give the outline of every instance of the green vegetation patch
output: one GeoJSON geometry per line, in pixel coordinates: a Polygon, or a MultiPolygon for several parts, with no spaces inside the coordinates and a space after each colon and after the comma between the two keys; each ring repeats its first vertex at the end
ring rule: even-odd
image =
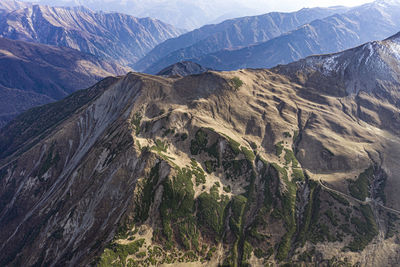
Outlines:
{"type": "Polygon", "coordinates": [[[140,133],[141,129],[141,125],[142,115],[138,112],[132,117],[131,122],[133,126],[134,126],[136,135],[138,135],[140,133]]]}
{"type": "Polygon", "coordinates": [[[339,221],[336,215],[336,214],[333,213],[332,210],[328,210],[324,213],[325,215],[329,220],[330,222],[333,226],[338,226],[338,221],[339,221]]]}
{"type": "Polygon", "coordinates": [[[328,190],[327,192],[331,195],[330,196],[338,202],[345,206],[349,206],[350,205],[349,201],[342,196],[334,192],[328,190]]]}
{"type": "Polygon", "coordinates": [[[293,168],[297,168],[298,166],[298,162],[294,154],[294,152],[288,149],[283,149],[285,150],[285,154],[284,158],[286,162],[285,164],[288,165],[291,163],[293,168]]]}
{"type": "Polygon", "coordinates": [[[283,168],[276,164],[272,163],[271,166],[278,172],[282,175],[282,178],[286,185],[286,192],[278,192],[278,197],[281,203],[281,207],[279,211],[277,207],[275,212],[279,214],[282,219],[283,219],[285,227],[287,231],[284,236],[283,236],[279,245],[276,257],[279,261],[285,260],[288,256],[291,247],[293,235],[295,234],[296,230],[295,213],[295,209],[297,188],[296,183],[288,180],[287,171],[283,168]]]}
{"type": "Polygon", "coordinates": [[[304,181],[305,179],[305,177],[302,169],[298,168],[293,168],[292,171],[292,175],[293,181],[304,181]]]}
{"type": "Polygon", "coordinates": [[[190,149],[192,155],[198,155],[203,151],[205,151],[207,146],[208,140],[208,136],[206,132],[201,129],[200,129],[196,132],[195,137],[195,139],[191,140],[191,144],[190,149]]]}
{"type": "Polygon", "coordinates": [[[349,191],[352,196],[360,200],[364,201],[369,195],[369,189],[370,183],[373,178],[373,167],[371,166],[362,173],[359,175],[358,179],[354,181],[350,181],[349,186],[349,191]]]}
{"type": "Polygon", "coordinates": [[[164,190],[162,200],[160,207],[163,229],[163,233],[167,240],[166,248],[169,249],[173,248],[174,230],[179,237],[182,245],[187,248],[191,245],[196,247],[198,235],[198,231],[196,229],[196,221],[193,217],[195,206],[194,196],[195,192],[193,188],[192,175],[192,171],[187,168],[182,168],[176,167],[177,172],[176,176],[166,180],[164,183],[164,190]]]}
{"type": "Polygon", "coordinates": [[[293,136],[289,133],[291,132],[284,132],[283,134],[285,138],[290,138],[293,136]]]}
{"type": "Polygon", "coordinates": [[[233,77],[231,80],[232,83],[235,90],[241,89],[239,88],[243,85],[243,81],[238,77],[233,77]]]}
{"type": "Polygon", "coordinates": [[[253,151],[249,150],[247,147],[241,146],[241,150],[245,157],[248,161],[253,162],[255,159],[255,153],[254,155],[253,151]]]}
{"type": "Polygon", "coordinates": [[[201,184],[205,184],[206,182],[206,178],[204,170],[199,166],[195,159],[191,159],[191,163],[192,173],[195,177],[196,186],[198,186],[201,184]]]}
{"type": "Polygon", "coordinates": [[[99,265],[97,266],[102,267],[114,266],[118,265],[125,266],[126,264],[126,260],[129,255],[135,255],[143,245],[145,240],[144,239],[140,239],[138,240],[133,242],[125,245],[114,243],[110,245],[110,247],[105,249],[100,259],[99,265]]]}
{"type": "Polygon", "coordinates": [[[275,145],[276,155],[279,157],[282,153],[284,148],[283,143],[283,141],[281,141],[276,144],[275,145]]]}
{"type": "Polygon", "coordinates": [[[148,178],[143,181],[138,183],[139,196],[136,202],[136,206],[135,213],[136,214],[135,219],[138,222],[144,222],[148,218],[150,206],[154,199],[154,191],[159,180],[159,175],[160,167],[161,163],[157,163],[151,170],[148,178]]]}
{"type": "Polygon", "coordinates": [[[353,217],[351,219],[351,224],[355,225],[356,231],[353,241],[351,241],[347,247],[352,251],[356,252],[361,251],[369,244],[378,233],[378,229],[374,217],[371,207],[368,205],[361,205],[360,208],[363,218],[353,217]]]}
{"type": "Polygon", "coordinates": [[[222,164],[227,179],[229,179],[233,180],[247,173],[251,170],[251,166],[250,162],[246,159],[241,160],[223,161],[222,164]]]}
{"type": "Polygon", "coordinates": [[[155,141],[155,145],[150,149],[157,151],[159,153],[163,152],[167,152],[168,145],[166,143],[159,139],[156,139],[155,141]]]}
{"type": "Polygon", "coordinates": [[[216,185],[215,184],[212,189],[211,187],[210,194],[204,192],[197,198],[198,204],[198,216],[199,224],[211,230],[214,235],[216,241],[221,240],[224,229],[225,211],[227,206],[229,202],[228,198],[224,196],[220,197],[216,185]]]}

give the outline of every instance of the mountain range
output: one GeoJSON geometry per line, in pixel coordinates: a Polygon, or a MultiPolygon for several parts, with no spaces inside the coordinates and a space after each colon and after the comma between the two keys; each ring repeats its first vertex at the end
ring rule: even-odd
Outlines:
{"type": "MultiPolygon", "coordinates": [[[[206,39],[198,41],[194,44],[178,46],[174,45],[169,46],[173,39],[160,44],[137,63],[136,68],[149,73],[155,73],[174,62],[184,60],[192,61],[209,68],[220,70],[231,70],[243,68],[260,68],[273,67],[279,64],[286,64],[314,54],[332,53],[353,47],[369,41],[379,40],[396,33],[400,27],[399,23],[400,13],[400,1],[376,1],[371,3],[353,8],[343,13],[338,12],[330,16],[313,19],[311,15],[306,17],[312,19],[300,26],[291,30],[287,28],[268,40],[254,40],[253,44],[247,43],[241,48],[234,48],[220,39],[215,38],[211,41],[206,39]],[[214,52],[209,47],[216,48],[214,52]],[[168,50],[162,51],[165,46],[168,50]]],[[[193,33],[188,33],[175,39],[179,44],[178,40],[193,33]]],[[[248,24],[244,29],[253,29],[252,24],[248,24]]],[[[233,39],[227,33],[225,39],[233,39]]],[[[233,36],[242,36],[236,32],[233,36]]],[[[309,9],[309,13],[316,12],[309,9]]],[[[239,27],[241,33],[245,31],[239,27]]],[[[253,38],[245,38],[250,41],[253,38]]]]}
{"type": "Polygon", "coordinates": [[[266,41],[281,35],[304,24],[319,18],[323,18],[336,13],[344,12],[348,9],[342,7],[334,8],[323,8],[303,9],[297,12],[287,13],[281,13],[275,12],[257,16],[239,18],[225,21],[219,24],[213,25],[207,25],[178,37],[170,39],[158,45],[139,61],[134,65],[135,69],[151,73],[155,73],[164,67],[187,58],[194,58],[224,49],[232,49],[236,47],[244,47],[256,43],[266,41]]]}
{"type": "Polygon", "coordinates": [[[273,69],[243,70],[228,72],[209,71],[199,75],[166,77],[135,73],[105,79],[88,89],[79,91],[59,102],[29,110],[0,131],[0,265],[106,266],[115,265],[127,266],[172,264],[176,266],[275,266],[279,265],[354,266],[395,266],[399,261],[400,202],[397,194],[400,156],[399,54],[400,38],[396,35],[386,40],[369,43],[340,53],[312,57],[273,69]]]}
{"type": "Polygon", "coordinates": [[[94,12],[82,7],[68,8],[58,8],[45,6],[33,5],[33,6],[13,11],[0,17],[0,36],[11,39],[47,44],[56,46],[73,48],[82,52],[89,53],[94,55],[101,59],[114,60],[124,65],[133,64],[155,46],[161,42],[173,37],[180,35],[183,31],[161,21],[149,18],[138,18],[118,13],[108,13],[94,12]]]}
{"type": "Polygon", "coordinates": [[[18,9],[25,8],[31,6],[31,4],[30,3],[14,0],[2,0],[4,1],[0,2],[0,10],[6,11],[7,12],[12,11],[18,9]]]}
{"type": "Polygon", "coordinates": [[[91,55],[67,48],[61,48],[0,38],[0,128],[17,115],[26,110],[35,106],[44,104],[62,99],[77,90],[87,88],[105,77],[125,74],[131,69],[119,65],[115,63],[102,61],[91,55]]]}
{"type": "Polygon", "coordinates": [[[96,11],[117,12],[129,14],[138,17],[150,17],[155,18],[173,25],[178,28],[190,30],[200,27],[206,24],[214,23],[218,23],[226,19],[254,14],[258,14],[261,12],[260,7],[256,8],[247,1],[237,1],[235,0],[227,2],[222,0],[213,0],[215,1],[203,0],[192,1],[178,0],[163,1],[153,0],[129,0],[125,1],[109,0],[41,0],[36,2],[43,5],[58,6],[84,6],[96,11]]]}

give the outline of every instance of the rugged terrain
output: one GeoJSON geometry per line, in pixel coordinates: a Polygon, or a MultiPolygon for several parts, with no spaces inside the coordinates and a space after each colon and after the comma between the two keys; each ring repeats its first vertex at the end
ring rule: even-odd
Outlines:
{"type": "Polygon", "coordinates": [[[177,37],[168,40],[160,44],[150,51],[148,54],[135,64],[135,69],[152,73],[156,73],[163,68],[176,62],[191,58],[197,58],[224,49],[230,49],[247,46],[253,44],[267,41],[289,31],[293,30],[306,23],[332,15],[336,13],[341,13],[347,10],[343,7],[335,8],[321,8],[303,9],[297,12],[285,13],[274,12],[256,16],[245,17],[227,20],[218,24],[207,25],[177,37]]]}
{"type": "MultiPolygon", "coordinates": [[[[233,49],[229,46],[219,47],[219,51],[212,52],[205,49],[207,45],[199,44],[197,48],[190,47],[165,55],[146,69],[146,73],[155,73],[160,69],[169,64],[169,60],[188,60],[216,70],[234,70],[242,68],[269,68],[281,64],[286,64],[311,55],[333,53],[354,47],[373,40],[380,40],[396,33],[400,28],[400,1],[381,0],[350,9],[349,11],[340,13],[306,22],[301,26],[281,33],[270,39],[264,40],[233,49]],[[192,53],[199,50],[200,53],[192,53]],[[208,54],[200,52],[207,51],[208,54]]],[[[170,41],[170,39],[158,46],[137,64],[151,55],[154,50],[170,41]]]]}
{"type": "Polygon", "coordinates": [[[138,59],[142,57],[156,45],[170,38],[179,36],[184,31],[157,20],[149,18],[138,18],[131,16],[118,13],[108,13],[94,12],[82,7],[70,8],[59,8],[37,5],[30,7],[16,10],[1,17],[0,20],[0,36],[12,39],[41,43],[58,46],[72,48],[84,52],[92,54],[102,59],[110,59],[115,60],[124,65],[135,63],[138,59]]]}
{"type": "Polygon", "coordinates": [[[393,266],[399,262],[400,201],[398,196],[400,148],[399,64],[398,35],[384,41],[371,43],[342,53],[308,58],[302,61],[270,70],[240,70],[232,72],[210,72],[184,77],[166,77],[132,73],[122,77],[108,78],[88,89],[76,92],[62,101],[27,111],[0,132],[0,265],[73,266],[94,264],[100,266],[120,265],[207,266],[272,266],[283,264],[330,266],[393,266]]]}
{"type": "Polygon", "coordinates": [[[76,90],[87,88],[105,77],[126,74],[130,69],[111,62],[100,60],[91,55],[83,53],[73,49],[53,47],[48,45],[36,44],[0,38],[0,127],[22,112],[32,107],[62,99],[76,90]]]}

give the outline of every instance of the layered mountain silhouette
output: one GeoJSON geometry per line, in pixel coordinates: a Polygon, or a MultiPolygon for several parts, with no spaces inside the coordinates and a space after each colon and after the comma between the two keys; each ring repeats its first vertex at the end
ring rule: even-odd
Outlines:
{"type": "Polygon", "coordinates": [[[115,60],[124,65],[133,64],[155,46],[165,40],[180,35],[184,31],[154,19],[148,18],[137,18],[132,16],[116,13],[108,13],[94,12],[82,7],[68,8],[59,8],[35,5],[34,6],[16,10],[1,17],[0,20],[0,36],[12,39],[72,48],[83,52],[92,54],[101,59],[115,60]]]}
{"type": "MultiPolygon", "coordinates": [[[[232,50],[228,44],[225,49],[211,53],[196,52],[191,55],[192,50],[199,51],[206,50],[207,45],[201,45],[196,49],[192,46],[169,53],[151,65],[146,67],[145,72],[155,73],[173,61],[188,60],[210,68],[221,70],[233,70],[243,68],[264,68],[289,63],[314,54],[322,54],[336,52],[356,46],[369,41],[382,39],[396,33],[400,27],[400,3],[396,1],[378,1],[353,8],[347,12],[333,15],[328,17],[314,20],[294,30],[281,34],[275,38],[245,47],[232,50]]],[[[151,52],[137,64],[151,56],[153,52],[151,52]]],[[[153,49],[165,46],[169,40],[153,49]]]]}
{"type": "Polygon", "coordinates": [[[9,12],[18,9],[25,8],[31,6],[31,4],[30,3],[14,0],[2,0],[0,3],[0,12],[9,12]]]}
{"type": "Polygon", "coordinates": [[[397,264],[399,255],[400,204],[398,195],[400,150],[399,59],[400,38],[396,35],[384,41],[370,43],[340,53],[313,57],[269,70],[242,70],[230,72],[208,72],[197,75],[167,77],[136,73],[114,78],[110,77],[85,90],[78,91],[62,101],[30,110],[0,130],[0,265],[52,265],[57,266],[171,264],[182,267],[188,264],[213,266],[318,265],[392,266],[397,264]]]}
{"type": "Polygon", "coordinates": [[[303,9],[297,12],[289,13],[280,13],[276,12],[270,13],[264,15],[240,18],[225,21],[219,24],[213,25],[207,25],[200,28],[164,42],[157,46],[138,62],[135,65],[135,69],[155,73],[161,69],[161,65],[165,67],[186,58],[194,58],[227,48],[241,47],[260,42],[264,42],[296,28],[304,24],[319,18],[323,18],[336,13],[345,12],[347,8],[341,7],[335,8],[321,8],[303,9]]]}
{"type": "Polygon", "coordinates": [[[61,48],[0,38],[0,127],[22,112],[35,106],[44,104],[62,99],[77,90],[86,88],[105,77],[125,74],[131,69],[119,65],[115,63],[102,61],[91,55],[67,48],[61,48]]]}
{"type": "Polygon", "coordinates": [[[183,0],[171,0],[167,1],[149,0],[131,0],[127,1],[111,0],[87,0],[83,1],[69,0],[64,0],[61,2],[58,0],[38,0],[39,4],[45,4],[53,6],[58,6],[63,5],[70,6],[83,5],[93,10],[99,10],[109,12],[116,12],[126,13],[138,17],[150,17],[155,18],[173,25],[176,27],[191,30],[202,26],[206,24],[222,22],[222,20],[236,17],[240,17],[251,14],[259,14],[259,7],[243,4],[238,1],[234,0],[228,2],[224,0],[216,0],[212,1],[206,0],[189,1],[183,0]]]}

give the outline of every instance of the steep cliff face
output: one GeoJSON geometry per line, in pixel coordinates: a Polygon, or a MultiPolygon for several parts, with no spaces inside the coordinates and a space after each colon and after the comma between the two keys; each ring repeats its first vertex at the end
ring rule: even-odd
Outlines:
{"type": "Polygon", "coordinates": [[[0,35],[7,38],[73,48],[83,52],[89,53],[104,59],[112,59],[117,61],[122,64],[132,64],[142,57],[155,46],[165,40],[180,35],[183,31],[172,26],[151,18],[138,18],[127,15],[116,13],[96,13],[82,7],[70,8],[58,8],[35,5],[31,7],[17,10],[8,14],[0,19],[0,35]]]}
{"type": "MultiPolygon", "coordinates": [[[[347,264],[366,266],[390,266],[398,261],[400,247],[396,242],[398,237],[400,208],[397,194],[400,150],[398,115],[399,105],[378,94],[384,88],[377,86],[369,90],[349,91],[340,80],[334,85],[321,78],[318,84],[312,82],[314,77],[331,77],[317,68],[309,73],[290,65],[272,70],[242,70],[234,72],[208,72],[198,75],[170,78],[134,73],[122,77],[106,79],[89,89],[77,92],[63,101],[26,112],[0,132],[0,228],[0,265],[66,265],[71,266],[93,264],[106,267],[111,264],[134,265],[171,264],[185,266],[190,262],[196,266],[261,266],[281,263],[326,265],[347,264]]],[[[385,89],[395,94],[399,90],[390,85],[385,89]]],[[[364,48],[360,47],[351,52],[354,57],[364,48]]],[[[391,82],[399,86],[398,79],[391,82]]]]}
{"type": "Polygon", "coordinates": [[[23,42],[0,38],[0,128],[23,111],[36,106],[59,100],[77,90],[87,88],[105,77],[125,74],[131,69],[117,64],[117,63],[100,60],[91,55],[67,48],[60,48],[46,45],[23,42]]]}

